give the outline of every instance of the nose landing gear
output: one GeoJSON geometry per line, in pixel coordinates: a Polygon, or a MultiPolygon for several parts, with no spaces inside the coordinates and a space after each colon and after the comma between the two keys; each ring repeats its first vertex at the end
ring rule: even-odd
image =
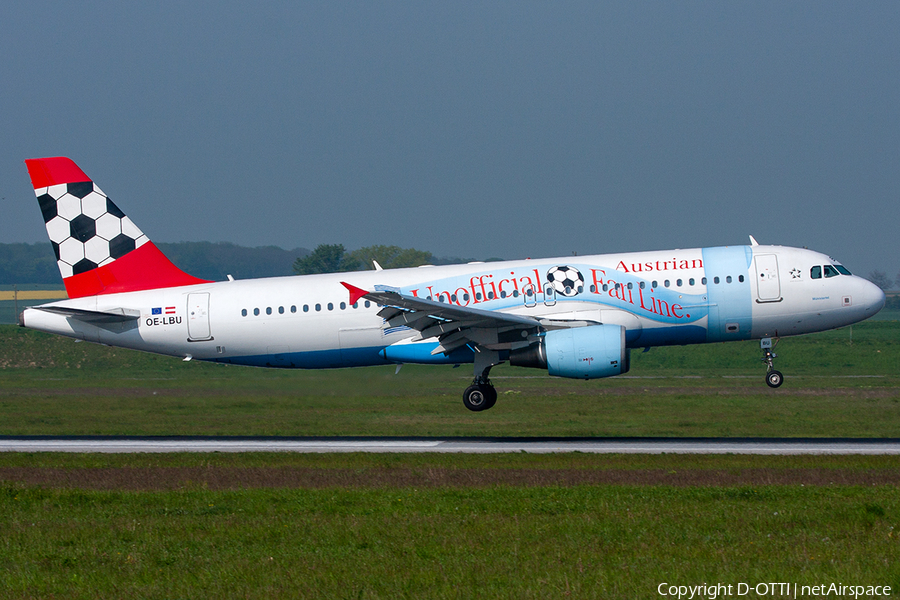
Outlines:
{"type": "Polygon", "coordinates": [[[777,355],[773,352],[774,348],[777,343],[777,338],[773,344],[772,338],[762,338],[760,342],[760,346],[764,353],[762,360],[767,366],[766,382],[769,387],[773,388],[777,388],[782,385],[784,378],[782,373],[774,369],[773,360],[777,355]]]}

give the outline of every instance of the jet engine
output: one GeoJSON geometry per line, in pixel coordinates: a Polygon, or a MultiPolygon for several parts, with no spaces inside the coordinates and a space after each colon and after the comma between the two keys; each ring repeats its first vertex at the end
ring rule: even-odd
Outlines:
{"type": "Polygon", "coordinates": [[[590,379],[614,376],[628,372],[630,365],[630,351],[625,346],[625,328],[619,325],[602,324],[596,325],[549,331],[544,334],[542,341],[525,348],[511,351],[509,361],[511,365],[536,368],[546,368],[550,375],[569,378],[590,379]]]}

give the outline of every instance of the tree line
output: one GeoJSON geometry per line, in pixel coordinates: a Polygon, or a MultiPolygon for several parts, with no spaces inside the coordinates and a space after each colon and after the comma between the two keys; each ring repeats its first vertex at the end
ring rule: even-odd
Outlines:
{"type": "MultiPolygon", "coordinates": [[[[225,280],[228,274],[240,279],[291,275],[294,260],[310,253],[309,249],[299,248],[287,250],[274,246],[267,246],[251,248],[224,242],[180,242],[176,243],[157,243],[160,250],[179,268],[199,278],[216,281],[225,280]]],[[[32,244],[24,243],[0,244],[0,285],[8,285],[32,283],[41,284],[61,284],[61,277],[51,245],[48,241],[32,244]]]]}
{"type": "MultiPolygon", "coordinates": [[[[395,246],[375,245],[348,252],[342,244],[322,244],[313,251],[300,247],[288,250],[275,246],[245,247],[225,242],[181,242],[177,243],[156,243],[161,251],[179,268],[197,277],[214,281],[225,280],[228,275],[241,279],[333,272],[374,269],[373,260],[384,268],[416,267],[425,264],[451,264],[468,262],[475,259],[452,257],[435,257],[430,252],[395,246]]],[[[61,284],[60,274],[50,242],[0,244],[0,285],[33,284],[61,284]]]]}
{"type": "MultiPolygon", "coordinates": [[[[435,257],[431,252],[391,245],[375,245],[348,252],[342,244],[321,244],[306,256],[297,258],[293,266],[293,271],[298,275],[344,272],[375,269],[375,263],[385,269],[416,267],[428,264],[455,264],[469,262],[474,259],[466,259],[455,257],[435,257]]],[[[491,258],[486,261],[502,260],[498,258],[491,258]]]]}

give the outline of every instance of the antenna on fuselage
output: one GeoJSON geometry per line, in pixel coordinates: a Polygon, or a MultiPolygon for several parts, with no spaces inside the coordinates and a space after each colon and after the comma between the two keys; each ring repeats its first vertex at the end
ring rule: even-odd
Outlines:
{"type": "Polygon", "coordinates": [[[751,241],[751,246],[758,246],[759,244],[755,238],[751,235],[749,235],[750,243],[751,241]]]}

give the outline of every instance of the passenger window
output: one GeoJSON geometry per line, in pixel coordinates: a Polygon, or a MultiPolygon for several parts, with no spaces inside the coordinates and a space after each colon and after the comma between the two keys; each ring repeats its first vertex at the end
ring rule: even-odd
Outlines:
{"type": "Polygon", "coordinates": [[[639,288],[641,289],[645,289],[645,283],[646,282],[642,281],[639,284],[639,288]]]}
{"type": "Polygon", "coordinates": [[[330,311],[332,311],[334,307],[333,303],[328,302],[327,309],[330,311]]]}
{"type": "Polygon", "coordinates": [[[321,304],[317,303],[315,306],[315,309],[317,312],[321,311],[321,304]]]}
{"type": "Polygon", "coordinates": [[[811,268],[810,273],[810,278],[813,279],[820,279],[822,275],[821,274],[821,266],[815,266],[811,268]]]}
{"type": "Polygon", "coordinates": [[[653,282],[652,280],[651,288],[656,288],[658,287],[658,283],[655,279],[653,282]]]}
{"type": "Polygon", "coordinates": [[[305,305],[307,304],[303,305],[303,312],[309,312],[309,305],[305,305]]]}
{"type": "Polygon", "coordinates": [[[732,278],[731,276],[727,276],[726,279],[726,283],[730,283],[732,282],[732,278]]]}
{"type": "Polygon", "coordinates": [[[592,284],[589,288],[590,292],[592,293],[596,293],[596,287],[592,284]]]}
{"type": "Polygon", "coordinates": [[[719,284],[720,282],[720,278],[717,276],[713,278],[714,284],[719,284]]]}
{"type": "Polygon", "coordinates": [[[292,305],[291,308],[291,313],[296,313],[297,311],[297,309],[296,305],[292,305]]]}
{"type": "Polygon", "coordinates": [[[824,274],[826,278],[829,278],[837,276],[840,274],[834,266],[830,265],[824,265],[824,274]]]}
{"type": "Polygon", "coordinates": [[[366,300],[364,305],[366,309],[370,307],[370,301],[366,300]]]}
{"type": "Polygon", "coordinates": [[[681,287],[683,282],[681,279],[679,279],[676,281],[676,285],[677,287],[681,287]]]}
{"type": "Polygon", "coordinates": [[[480,292],[476,292],[475,297],[477,301],[481,301],[482,297],[480,292]]]}
{"type": "Polygon", "coordinates": [[[254,308],[253,312],[254,314],[254,316],[258,316],[260,313],[259,308],[254,308]]]}
{"type": "Polygon", "coordinates": [[[708,278],[704,277],[701,280],[701,284],[703,285],[707,285],[707,279],[708,278]]]}
{"type": "Polygon", "coordinates": [[[278,310],[279,314],[284,314],[284,308],[283,306],[279,306],[278,310]]]}
{"type": "Polygon", "coordinates": [[[271,315],[272,313],[272,309],[271,307],[267,307],[266,309],[266,313],[267,315],[271,315]]]}
{"type": "Polygon", "coordinates": [[[487,297],[489,300],[493,300],[494,298],[494,293],[492,292],[488,292],[487,297]]]}
{"type": "Polygon", "coordinates": [[[242,309],[241,314],[244,318],[245,317],[248,315],[247,309],[242,309]]]}
{"type": "Polygon", "coordinates": [[[345,310],[346,308],[346,303],[342,302],[340,304],[340,308],[341,310],[345,310]]]}
{"type": "Polygon", "coordinates": [[[694,278],[690,278],[689,281],[689,286],[694,286],[695,284],[695,280],[694,278]]]}
{"type": "Polygon", "coordinates": [[[501,299],[506,298],[507,293],[505,291],[501,291],[500,293],[500,297],[501,299]]]}
{"type": "Polygon", "coordinates": [[[743,275],[739,275],[738,280],[741,283],[745,282],[744,281],[744,277],[743,275]]]}
{"type": "Polygon", "coordinates": [[[519,296],[519,292],[518,290],[514,290],[513,295],[514,298],[517,298],[519,296]]]}
{"type": "Polygon", "coordinates": [[[667,288],[670,287],[670,282],[669,280],[665,280],[664,282],[664,286],[667,288]]]}
{"type": "Polygon", "coordinates": [[[629,290],[633,289],[633,283],[629,282],[627,285],[627,287],[629,290]]]}
{"type": "Polygon", "coordinates": [[[468,293],[464,293],[463,296],[463,301],[465,302],[469,302],[470,298],[469,294],[468,293]]]}
{"type": "MultiPolygon", "coordinates": [[[[357,302],[352,305],[352,308],[357,309],[358,309],[359,303],[357,302]]],[[[430,296],[428,297],[429,301],[431,299],[430,296]]]]}

